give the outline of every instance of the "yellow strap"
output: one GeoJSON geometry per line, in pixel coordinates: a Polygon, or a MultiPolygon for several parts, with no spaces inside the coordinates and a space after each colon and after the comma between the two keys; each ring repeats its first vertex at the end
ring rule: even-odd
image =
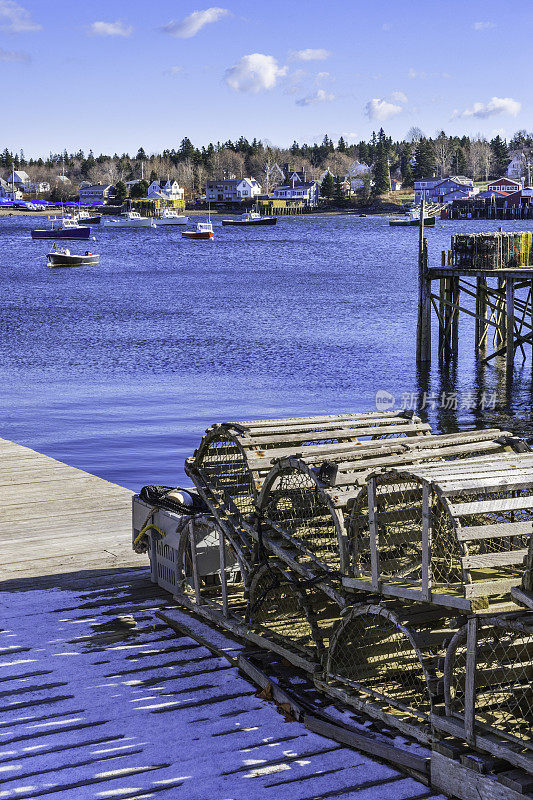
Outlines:
{"type": "Polygon", "coordinates": [[[152,529],[159,533],[161,537],[165,537],[166,535],[160,528],[152,524],[148,524],[142,529],[132,544],[135,546],[148,530],[152,529]]]}

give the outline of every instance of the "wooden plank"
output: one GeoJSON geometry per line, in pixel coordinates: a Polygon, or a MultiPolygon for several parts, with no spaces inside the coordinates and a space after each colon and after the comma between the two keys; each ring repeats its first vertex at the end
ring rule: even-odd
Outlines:
{"type": "Polygon", "coordinates": [[[293,443],[300,446],[304,446],[302,442],[333,438],[344,438],[366,436],[374,436],[400,434],[421,434],[432,429],[428,424],[403,424],[362,428],[355,430],[350,430],[343,428],[329,430],[325,433],[320,431],[298,434],[274,435],[262,438],[260,444],[253,437],[240,437],[240,443],[245,447],[253,447],[259,450],[266,444],[286,444],[293,443]]]}
{"type": "Polygon", "coordinates": [[[370,542],[371,570],[372,580],[371,584],[373,591],[378,591],[379,587],[380,572],[378,538],[376,495],[376,482],[375,478],[371,478],[368,483],[368,504],[369,522],[370,542]]]}
{"type": "Polygon", "coordinates": [[[471,569],[491,567],[496,567],[514,565],[522,565],[529,550],[525,549],[508,550],[500,552],[486,553],[479,555],[470,555],[461,557],[461,563],[464,569],[471,569]]]}
{"type": "Polygon", "coordinates": [[[470,744],[475,744],[475,719],[476,697],[475,693],[476,685],[476,658],[477,630],[478,622],[475,617],[470,617],[467,622],[467,646],[466,663],[465,686],[465,735],[466,741],[470,744]]]}
{"type": "Polygon", "coordinates": [[[366,414],[332,420],[316,421],[309,421],[277,425],[246,427],[246,438],[259,438],[271,435],[283,435],[293,433],[311,432],[319,430],[323,431],[339,429],[344,429],[355,434],[357,429],[372,426],[384,426],[411,425],[413,421],[406,417],[402,417],[397,414],[389,417],[383,415],[378,412],[374,415],[366,414]]]}
{"type": "Polygon", "coordinates": [[[468,526],[458,528],[456,532],[457,538],[460,542],[476,541],[493,538],[509,537],[531,535],[533,532],[533,521],[525,522],[513,522],[499,523],[482,526],[468,526]]]}
{"type": "Polygon", "coordinates": [[[423,599],[430,602],[431,596],[432,583],[431,564],[432,532],[432,527],[429,504],[430,492],[429,484],[424,482],[422,492],[422,591],[423,599]]]}
{"type": "Polygon", "coordinates": [[[518,576],[511,578],[503,578],[495,576],[494,580],[474,582],[471,584],[465,584],[465,596],[467,599],[493,596],[508,593],[518,580],[518,576]]]}
{"type": "Polygon", "coordinates": [[[493,778],[476,772],[467,768],[459,762],[445,757],[433,749],[431,756],[431,781],[432,787],[462,800],[503,800],[524,800],[524,795],[503,785],[493,778]]]}
{"type": "Polygon", "coordinates": [[[522,510],[533,508],[533,496],[511,498],[495,499],[484,501],[476,501],[465,503],[459,503],[451,504],[451,511],[454,516],[465,516],[503,511],[522,510]]]}

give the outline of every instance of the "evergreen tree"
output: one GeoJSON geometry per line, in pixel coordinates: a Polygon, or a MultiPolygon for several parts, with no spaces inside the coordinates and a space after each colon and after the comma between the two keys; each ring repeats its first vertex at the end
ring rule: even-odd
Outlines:
{"type": "Polygon", "coordinates": [[[156,171],[152,169],[150,173],[149,181],[150,185],[151,183],[158,180],[158,176],[156,171]]]}
{"type": "Polygon", "coordinates": [[[127,189],[126,184],[122,181],[118,181],[115,186],[115,201],[116,205],[122,205],[127,196],[127,189]]]}
{"type": "Polygon", "coordinates": [[[342,180],[340,176],[336,176],[334,180],[334,186],[333,199],[336,205],[341,207],[345,205],[345,197],[342,186],[342,180]]]}
{"type": "Polygon", "coordinates": [[[335,186],[333,177],[328,170],[321,184],[320,194],[324,197],[330,199],[333,195],[335,186]]]}
{"type": "Polygon", "coordinates": [[[507,166],[509,161],[507,144],[498,134],[490,143],[494,157],[494,173],[498,176],[502,176],[506,174],[507,166]]]}
{"type": "Polygon", "coordinates": [[[377,195],[382,194],[390,190],[390,170],[388,161],[387,150],[384,143],[380,142],[377,146],[376,151],[376,158],[374,166],[374,193],[377,195]]]}
{"type": "Polygon", "coordinates": [[[402,158],[401,167],[402,181],[402,185],[406,187],[410,187],[414,185],[413,169],[411,163],[411,156],[409,152],[402,158]]]}
{"type": "Polygon", "coordinates": [[[148,191],[149,186],[146,180],[142,180],[138,182],[140,183],[135,184],[131,187],[130,196],[133,199],[137,199],[145,197],[148,191]]]}
{"type": "Polygon", "coordinates": [[[140,147],[137,153],[136,158],[138,160],[146,160],[147,157],[143,147],[140,147]]]}
{"type": "Polygon", "coordinates": [[[415,153],[416,165],[414,171],[414,178],[417,179],[424,177],[430,177],[435,175],[436,169],[435,158],[432,145],[428,139],[422,138],[418,144],[415,153]]]}
{"type": "Polygon", "coordinates": [[[346,152],[346,144],[344,138],[341,136],[338,141],[337,150],[339,152],[346,152]]]}

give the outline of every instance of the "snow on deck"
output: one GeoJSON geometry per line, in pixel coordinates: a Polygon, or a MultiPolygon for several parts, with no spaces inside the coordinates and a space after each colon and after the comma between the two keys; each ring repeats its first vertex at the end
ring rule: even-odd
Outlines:
{"type": "Polygon", "coordinates": [[[394,800],[436,798],[430,789],[394,769],[304,729],[300,723],[284,721],[272,704],[255,696],[256,691],[225,658],[219,658],[192,639],[175,633],[153,615],[171,598],[150,582],[147,559],[132,554],[130,532],[131,492],[8,441],[0,439],[0,547],[2,554],[0,593],[0,800],[43,798],[51,800],[129,800],[145,798],[199,800],[316,800],[334,797],[362,800],[394,800]],[[136,627],[128,627],[117,618],[132,614],[136,627]]]}
{"type": "Polygon", "coordinates": [[[191,638],[181,637],[155,619],[153,612],[165,602],[142,570],[131,570],[97,579],[94,588],[25,589],[1,593],[0,676],[0,798],[123,798],[186,798],[192,800],[303,800],[335,796],[360,800],[395,800],[434,797],[430,789],[394,769],[308,731],[298,722],[285,722],[272,704],[255,697],[255,690],[225,658],[217,658],[191,638]],[[138,625],[132,629],[121,627],[113,620],[132,613],[138,625]]]}

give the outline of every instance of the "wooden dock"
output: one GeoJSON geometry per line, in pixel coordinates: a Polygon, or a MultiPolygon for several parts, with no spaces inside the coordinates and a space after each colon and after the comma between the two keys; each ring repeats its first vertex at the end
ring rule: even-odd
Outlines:
{"type": "Polygon", "coordinates": [[[422,783],[396,769],[313,732],[297,722],[285,722],[272,703],[256,696],[256,689],[240,675],[231,655],[217,656],[189,635],[179,635],[155,616],[162,608],[173,609],[172,598],[151,582],[146,556],[137,556],[131,551],[130,491],[11,442],[0,439],[0,541],[3,555],[0,577],[0,744],[1,798],[67,800],[93,798],[214,800],[221,797],[236,800],[324,800],[333,796],[356,800],[444,799],[422,783]]]}

